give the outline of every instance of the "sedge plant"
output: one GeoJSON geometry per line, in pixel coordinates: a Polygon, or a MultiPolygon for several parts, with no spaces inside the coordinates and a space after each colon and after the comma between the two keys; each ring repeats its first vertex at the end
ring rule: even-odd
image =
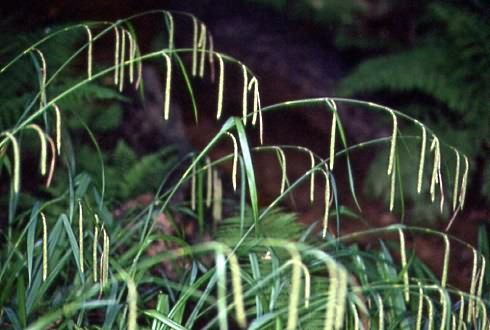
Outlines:
{"type": "MultiPolygon", "coordinates": [[[[330,97],[300,100],[262,106],[258,78],[244,63],[214,49],[213,39],[203,22],[192,15],[178,12],[151,11],[114,22],[93,22],[64,27],[47,34],[1,65],[0,80],[15,72],[32,72],[23,102],[13,101],[17,117],[3,120],[0,144],[3,185],[0,266],[0,323],[4,329],[238,329],[489,329],[486,261],[488,240],[483,233],[478,248],[442,231],[401,224],[347,233],[340,231],[345,215],[333,169],[344,166],[352,175],[351,154],[366,148],[383,147],[388,155],[382,175],[390,180],[389,211],[398,212],[403,202],[402,181],[416,182],[420,193],[429,188],[428,200],[456,211],[464,208],[469,168],[468,157],[438,138],[429,127],[397,110],[365,101],[330,97]],[[198,103],[191,82],[213,75],[216,104],[214,115],[222,127],[203,149],[178,159],[162,159],[163,154],[155,154],[140,167],[137,158],[125,144],[119,144],[113,156],[106,157],[91,126],[85,123],[83,115],[61,106],[71,96],[97,83],[112,102],[124,102],[124,89],[143,90],[142,66],[149,62],[160,62],[163,68],[164,101],[161,115],[166,119],[172,118],[171,97],[179,74],[192,103],[191,111],[198,116],[198,103]],[[331,132],[324,137],[329,156],[324,159],[302,145],[266,145],[263,117],[274,111],[284,112],[299,108],[303,111],[324,111],[331,119],[331,132]],[[391,122],[391,135],[349,146],[339,113],[346,105],[384,114],[391,122]],[[277,167],[282,177],[277,197],[267,205],[262,204],[253,160],[257,153],[271,153],[277,156],[277,167]],[[281,202],[303,183],[309,184],[311,203],[323,206],[323,216],[310,226],[300,224],[296,215],[280,208],[281,202]],[[169,40],[164,49],[142,53],[134,23],[151,15],[159,16],[169,40]],[[434,272],[419,259],[407,238],[418,235],[440,240],[443,251],[443,268],[434,272]],[[467,249],[473,257],[468,289],[455,287],[448,280],[452,250],[467,249]],[[227,70],[231,65],[239,68],[243,82],[241,116],[227,116],[227,70]],[[85,166],[70,123],[76,121],[89,138],[84,148],[95,150],[96,160],[85,166]],[[61,61],[50,62],[50,47],[68,37],[83,41],[61,61]],[[304,155],[311,168],[294,180],[287,176],[288,157],[292,152],[304,155]],[[115,206],[137,189],[152,190],[149,203],[133,205],[116,214],[115,206]],[[179,229],[179,218],[190,218],[201,238],[210,233],[211,239],[190,243],[179,229]],[[220,168],[229,161],[232,168],[230,181],[235,198],[229,198],[220,168]],[[232,146],[232,154],[212,160],[210,152],[222,141],[232,146]],[[43,181],[27,186],[25,171],[39,168],[43,181]],[[104,46],[113,50],[111,63],[98,63],[96,54],[104,46]],[[398,154],[402,148],[415,149],[411,162],[400,162],[398,154]],[[178,25],[189,25],[192,31],[191,42],[176,33],[178,25]],[[174,227],[171,233],[162,229],[157,220],[164,218],[174,227]],[[260,145],[252,145],[249,134],[259,134],[260,145]],[[137,185],[147,175],[155,185],[137,185]],[[358,243],[366,237],[375,242],[367,247],[358,243]],[[412,170],[409,177],[401,177],[402,167],[412,170]],[[176,194],[189,191],[187,199],[175,199],[176,194]],[[82,63],[83,73],[72,70],[82,63]],[[314,198],[319,188],[324,198],[314,198]],[[418,134],[406,135],[405,127],[418,134]],[[455,162],[446,162],[448,153],[455,162]],[[178,172],[177,180],[169,179],[178,172]]],[[[357,202],[354,176],[349,174],[348,190],[357,202]]]]}

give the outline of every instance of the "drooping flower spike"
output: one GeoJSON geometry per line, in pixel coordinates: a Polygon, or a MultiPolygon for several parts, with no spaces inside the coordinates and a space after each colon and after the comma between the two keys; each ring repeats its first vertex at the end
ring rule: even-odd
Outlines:
{"type": "Polygon", "coordinates": [[[45,135],[43,131],[38,125],[34,124],[29,124],[31,125],[26,126],[26,129],[33,129],[38,135],[40,142],[40,171],[43,176],[46,174],[47,162],[47,145],[45,135]]]}
{"type": "Polygon", "coordinates": [[[199,73],[199,77],[202,78],[204,77],[205,68],[205,64],[207,36],[207,32],[206,25],[202,23],[201,22],[200,35],[198,45],[198,47],[200,50],[199,73]]]}
{"type": "Polygon", "coordinates": [[[46,61],[44,55],[39,49],[33,47],[33,51],[36,52],[41,60],[41,65],[40,72],[41,70],[40,84],[40,109],[44,107],[47,103],[46,98],[46,92],[47,72],[47,66],[46,61]]]}
{"type": "Polygon", "coordinates": [[[434,159],[431,180],[430,189],[431,201],[433,202],[435,199],[435,190],[436,184],[440,184],[441,196],[441,208],[444,197],[442,187],[441,164],[441,159],[440,146],[439,139],[433,134],[433,140],[430,149],[432,151],[434,151],[434,159]]]}
{"type": "Polygon", "coordinates": [[[45,186],[49,188],[52,181],[53,176],[56,162],[56,147],[55,143],[51,137],[45,133],[45,137],[48,142],[50,146],[51,154],[51,160],[47,178],[45,186]]]}
{"type": "Polygon", "coordinates": [[[248,88],[248,81],[247,68],[242,64],[243,84],[242,103],[242,120],[245,126],[247,123],[247,114],[248,88]]]}
{"type": "Polygon", "coordinates": [[[404,274],[403,275],[403,290],[405,301],[408,303],[410,300],[409,278],[409,276],[407,266],[406,248],[405,241],[404,231],[400,228],[398,230],[400,246],[401,266],[403,270],[404,274]]]}
{"type": "Polygon", "coordinates": [[[468,158],[465,154],[464,157],[465,167],[461,184],[460,195],[459,200],[461,207],[461,211],[464,207],[464,205],[466,197],[466,193],[468,177],[469,169],[469,163],[468,158]]]}
{"type": "Polygon", "coordinates": [[[92,71],[93,55],[92,57],[93,49],[93,39],[92,34],[90,28],[86,25],[83,27],[86,29],[88,38],[88,42],[87,59],[87,77],[90,81],[92,78],[92,71]]]}
{"type": "Polygon", "coordinates": [[[98,246],[98,237],[99,227],[98,229],[99,223],[99,218],[97,214],[94,215],[95,221],[93,239],[92,253],[93,273],[93,278],[94,282],[98,282],[98,266],[97,268],[98,254],[97,250],[98,246]]]}
{"type": "Polygon", "coordinates": [[[215,80],[215,76],[214,53],[214,43],[213,38],[211,34],[208,35],[209,43],[208,60],[210,68],[210,78],[211,82],[214,82],[215,80]]]}
{"type": "Polygon", "coordinates": [[[218,93],[217,110],[217,114],[216,118],[219,120],[221,116],[222,112],[223,104],[223,97],[224,79],[225,79],[224,75],[225,73],[224,68],[224,64],[222,56],[218,53],[216,53],[217,59],[218,57],[219,68],[219,72],[218,93]]]}
{"type": "Polygon", "coordinates": [[[478,280],[477,271],[478,273],[478,254],[475,248],[472,249],[473,253],[473,264],[471,276],[470,289],[469,293],[470,297],[468,303],[467,317],[466,320],[468,323],[471,322],[474,311],[474,297],[476,292],[476,288],[478,280]]]}
{"type": "Polygon", "coordinates": [[[197,54],[199,45],[198,45],[199,25],[197,18],[194,16],[192,16],[193,32],[192,54],[192,75],[194,78],[197,74],[197,54]]]}
{"type": "Polygon", "coordinates": [[[41,214],[42,224],[42,233],[43,237],[42,242],[42,276],[43,282],[46,281],[48,274],[48,241],[47,224],[46,219],[43,213],[41,211],[40,216],[41,214]]]}
{"type": "Polygon", "coordinates": [[[285,190],[287,182],[287,171],[286,158],[283,150],[279,147],[275,146],[274,148],[276,151],[279,163],[281,170],[281,181],[280,194],[283,194],[285,190]]]}
{"type": "Polygon", "coordinates": [[[116,25],[114,28],[115,36],[115,41],[114,60],[114,83],[117,87],[119,83],[119,69],[120,43],[120,36],[119,29],[116,25]]]}
{"type": "Polygon", "coordinates": [[[336,134],[337,116],[337,108],[336,104],[333,100],[329,99],[326,99],[326,101],[332,111],[332,115],[331,132],[330,139],[329,160],[329,164],[330,170],[333,170],[334,166],[335,152],[336,134]]]}
{"type": "Polygon", "coordinates": [[[121,40],[120,55],[119,64],[118,62],[119,68],[119,79],[118,77],[119,87],[118,85],[119,92],[122,92],[124,87],[124,79],[125,67],[124,69],[125,58],[126,44],[125,46],[126,40],[126,30],[123,28],[121,28],[121,40]]]}
{"type": "Polygon", "coordinates": [[[53,108],[55,112],[56,124],[55,122],[56,132],[56,142],[57,154],[60,155],[61,151],[61,113],[59,107],[55,104],[53,104],[53,108]]]}
{"type": "Polygon", "coordinates": [[[427,135],[425,126],[421,124],[417,121],[417,122],[420,126],[422,129],[422,138],[420,156],[418,171],[417,189],[417,193],[421,193],[423,178],[425,159],[426,147],[427,135]]]}
{"type": "Polygon", "coordinates": [[[393,124],[393,128],[390,147],[389,159],[387,173],[389,175],[394,171],[395,155],[396,151],[397,137],[398,126],[397,122],[397,118],[393,110],[389,109],[389,111],[392,116],[393,124]]]}
{"type": "Polygon", "coordinates": [[[443,270],[441,278],[441,287],[445,289],[447,282],[447,277],[449,268],[450,252],[450,242],[448,236],[445,234],[443,234],[444,244],[444,253],[443,266],[443,270]]]}
{"type": "Polygon", "coordinates": [[[314,171],[315,165],[315,160],[314,155],[312,151],[308,149],[305,150],[308,152],[310,160],[310,172],[311,170],[310,179],[310,202],[312,203],[314,202],[315,186],[315,169],[314,171]]]}
{"type": "Polygon", "coordinates": [[[14,193],[18,193],[20,189],[20,153],[18,144],[17,140],[14,135],[7,131],[2,133],[2,135],[5,135],[10,141],[12,145],[13,153],[13,164],[14,162],[12,185],[14,193]]]}
{"type": "Polygon", "coordinates": [[[84,273],[84,239],[83,218],[83,212],[81,200],[78,201],[79,211],[78,225],[79,231],[79,249],[80,269],[81,273],[84,273]]]}
{"type": "Polygon", "coordinates": [[[325,181],[324,203],[323,228],[322,237],[325,238],[328,230],[329,221],[330,205],[331,191],[330,187],[329,170],[327,165],[325,162],[325,170],[321,170],[324,175],[325,181]]]}
{"type": "Polygon", "coordinates": [[[165,60],[166,64],[166,72],[165,89],[164,110],[164,119],[167,120],[169,119],[170,111],[171,88],[172,84],[172,62],[170,56],[163,52],[163,56],[165,60]]]}
{"type": "Polygon", "coordinates": [[[136,43],[135,38],[128,30],[127,33],[129,44],[129,82],[132,84],[134,80],[134,68],[136,52],[136,43]]]}
{"type": "MultiPolygon", "coordinates": [[[[197,186],[196,181],[196,166],[195,164],[192,168],[191,181],[191,208],[192,210],[196,210],[196,192],[197,186]]],[[[194,163],[195,159],[194,157],[192,163],[194,163]]]]}
{"type": "Polygon", "coordinates": [[[458,151],[454,148],[452,149],[454,150],[456,157],[456,163],[453,187],[453,203],[452,208],[453,206],[453,212],[455,211],[457,207],[458,197],[459,179],[460,171],[460,155],[458,151]]]}

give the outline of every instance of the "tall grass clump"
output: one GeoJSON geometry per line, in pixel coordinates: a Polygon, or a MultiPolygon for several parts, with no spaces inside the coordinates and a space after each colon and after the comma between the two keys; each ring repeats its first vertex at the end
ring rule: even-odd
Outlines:
{"type": "MultiPolygon", "coordinates": [[[[2,90],[5,109],[1,116],[2,214],[0,265],[0,325],[10,329],[289,329],[487,329],[488,283],[485,249],[474,247],[451,235],[431,229],[400,224],[347,233],[340,231],[344,218],[353,214],[342,205],[333,167],[348,169],[348,190],[357,204],[356,188],[350,155],[362,149],[376,147],[386,148],[385,169],[377,174],[390,180],[389,209],[397,214],[404,210],[402,182],[415,182],[433,203],[456,210],[464,207],[469,166],[468,157],[440,140],[429,127],[399,111],[370,102],[332,97],[298,100],[265,106],[260,103],[259,80],[246,64],[213,49],[213,40],[205,25],[192,15],[155,10],[114,22],[92,22],[65,27],[47,34],[0,65],[1,84],[18,76],[22,83],[11,83],[9,96],[2,90]],[[194,79],[214,77],[216,107],[213,116],[220,120],[220,129],[202,150],[178,157],[167,149],[140,158],[123,140],[108,152],[99,142],[97,130],[116,129],[121,115],[115,104],[127,101],[121,92],[130,89],[145,91],[141,67],[150,61],[163,64],[164,100],[161,116],[166,120],[172,117],[171,100],[176,82],[181,81],[193,104],[192,110],[197,118],[198,104],[192,85],[194,79]],[[301,145],[266,145],[263,117],[274,111],[285,112],[300,108],[304,111],[324,111],[331,119],[331,132],[324,135],[329,157],[323,158],[301,145]],[[392,122],[390,135],[349,146],[340,113],[348,105],[383,114],[392,122]],[[281,178],[278,196],[268,205],[261,203],[253,160],[257,153],[276,154],[281,178]],[[322,205],[324,215],[309,227],[302,226],[295,215],[278,208],[302,183],[309,185],[311,203],[322,205]],[[165,23],[168,43],[163,49],[143,53],[140,48],[134,23],[154,14],[165,23]],[[444,250],[443,269],[432,270],[419,259],[409,240],[417,235],[439,240],[444,250]],[[455,287],[448,280],[448,273],[453,269],[450,255],[456,249],[466,249],[472,256],[472,270],[467,289],[455,287]],[[227,66],[239,68],[243,80],[241,117],[227,115],[227,66]],[[288,155],[300,153],[310,162],[310,168],[296,179],[287,178],[288,155]],[[233,153],[213,160],[209,154],[221,141],[232,146],[233,153]],[[228,161],[232,165],[231,178],[234,199],[228,194],[221,169],[228,161]],[[191,221],[199,238],[193,245],[186,236],[182,217],[191,221]],[[104,48],[112,50],[110,63],[96,62],[97,52],[104,48]],[[152,197],[144,203],[124,203],[145,191],[152,197]],[[177,26],[192,26],[190,38],[179,37],[177,26]],[[411,161],[400,161],[400,150],[414,150],[411,161]],[[251,145],[251,134],[259,134],[260,145],[251,145]],[[63,43],[64,54],[56,53],[56,45],[63,43]],[[314,199],[317,190],[322,190],[323,199],[314,199]],[[109,115],[100,114],[100,101],[109,115]],[[358,242],[368,239],[371,243],[365,246],[358,242]],[[69,48],[66,40],[75,40],[69,48]],[[400,175],[409,169],[409,177],[400,175]],[[51,62],[51,52],[58,55],[51,62]]],[[[489,245],[485,235],[481,236],[482,247],[489,245]]]]}

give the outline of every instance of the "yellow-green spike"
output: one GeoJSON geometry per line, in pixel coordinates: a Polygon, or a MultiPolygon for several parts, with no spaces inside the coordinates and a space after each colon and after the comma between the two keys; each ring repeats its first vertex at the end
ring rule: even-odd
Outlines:
{"type": "Polygon", "coordinates": [[[258,81],[256,77],[252,77],[250,81],[248,86],[248,90],[251,91],[253,87],[254,98],[253,101],[253,106],[252,125],[254,125],[255,126],[257,118],[257,114],[260,107],[260,99],[258,85],[258,81]]]}
{"type": "Polygon", "coordinates": [[[98,253],[97,254],[98,236],[98,229],[99,219],[97,214],[95,214],[95,221],[94,232],[93,241],[92,252],[93,272],[93,276],[94,282],[97,282],[98,278],[98,272],[97,265],[98,257],[97,259],[98,253]]]}
{"type": "Polygon", "coordinates": [[[55,104],[53,104],[53,107],[55,112],[56,124],[55,123],[56,131],[56,140],[57,154],[60,155],[61,149],[61,115],[59,107],[55,104]]]}
{"type": "Polygon", "coordinates": [[[485,302],[481,299],[478,299],[478,301],[480,308],[482,314],[481,317],[478,317],[481,323],[480,324],[480,329],[487,329],[487,311],[485,302]]]}
{"type": "Polygon", "coordinates": [[[104,271],[105,257],[105,249],[104,251],[105,245],[105,228],[103,223],[101,227],[102,241],[102,252],[100,257],[99,268],[100,291],[101,293],[102,291],[102,290],[105,285],[104,271]]]}
{"type": "Polygon", "coordinates": [[[334,167],[335,154],[336,134],[337,127],[336,129],[337,121],[337,109],[336,104],[333,100],[327,99],[328,104],[329,103],[330,107],[332,110],[332,115],[331,132],[330,139],[329,160],[329,166],[332,171],[334,167]]]}
{"type": "MultiPolygon", "coordinates": [[[[307,266],[304,265],[301,261],[298,265],[301,269],[303,273],[305,279],[304,286],[304,306],[307,310],[309,308],[311,292],[311,276],[307,266]]],[[[285,266],[292,265],[298,262],[299,261],[295,260],[292,259],[290,260],[283,265],[285,266]]]]}
{"type": "Polygon", "coordinates": [[[462,292],[460,295],[459,315],[458,319],[458,323],[457,330],[461,330],[462,326],[464,323],[464,315],[465,305],[464,296],[462,292]]]}
{"type": "Polygon", "coordinates": [[[78,205],[79,203],[79,219],[78,223],[79,231],[79,249],[80,269],[81,273],[84,273],[84,240],[83,217],[83,213],[81,201],[79,200],[78,205]]]}
{"type": "Polygon", "coordinates": [[[384,312],[383,301],[380,295],[378,293],[376,296],[378,304],[378,308],[379,312],[378,317],[378,330],[384,330],[384,312]]]}
{"type": "Polygon", "coordinates": [[[224,74],[225,74],[224,70],[224,66],[223,59],[221,55],[217,53],[216,55],[218,59],[219,67],[219,74],[218,91],[218,95],[217,108],[218,106],[217,113],[217,119],[220,119],[222,111],[223,103],[223,98],[224,78],[225,80],[224,74]]]}
{"type": "Polygon", "coordinates": [[[215,56],[214,51],[214,44],[213,39],[211,34],[209,34],[208,39],[209,39],[209,43],[208,60],[210,68],[210,78],[213,83],[215,80],[215,75],[214,56],[215,56]]]}
{"type": "Polygon", "coordinates": [[[465,164],[465,168],[463,176],[461,185],[460,200],[461,210],[463,210],[465,201],[467,184],[467,181],[469,169],[469,163],[468,158],[465,154],[464,156],[465,164]]]}
{"type": "Polygon", "coordinates": [[[192,76],[195,77],[197,73],[197,59],[198,43],[199,25],[197,20],[195,16],[192,16],[193,28],[193,36],[192,57],[192,76]]]}
{"type": "Polygon", "coordinates": [[[108,278],[109,255],[109,237],[105,228],[102,228],[103,243],[103,247],[101,261],[101,270],[100,274],[101,278],[101,288],[107,284],[108,278]]]}
{"type": "Polygon", "coordinates": [[[447,235],[443,234],[444,244],[444,253],[443,270],[441,280],[441,287],[445,289],[447,282],[447,276],[449,267],[450,251],[450,243],[447,235]]]}
{"type": "Polygon", "coordinates": [[[125,68],[124,70],[125,56],[125,47],[126,31],[125,29],[121,29],[121,46],[120,53],[119,74],[119,92],[122,92],[124,87],[124,74],[125,68]]]}
{"type": "Polygon", "coordinates": [[[141,53],[138,45],[136,41],[135,43],[135,56],[139,57],[138,58],[137,63],[137,75],[135,83],[135,89],[137,90],[139,87],[141,82],[142,76],[142,66],[141,53]]]}
{"type": "Polygon", "coordinates": [[[13,181],[13,189],[14,193],[18,193],[20,189],[20,153],[18,144],[16,138],[9,132],[3,132],[4,135],[9,139],[12,144],[14,159],[13,181]]]}
{"type": "Polygon", "coordinates": [[[459,179],[460,169],[460,157],[459,153],[455,148],[454,150],[456,157],[456,164],[454,180],[453,186],[454,184],[453,193],[453,211],[455,211],[457,206],[458,198],[459,179]]]}
{"type": "Polygon", "coordinates": [[[287,330],[296,330],[297,325],[298,313],[299,292],[301,283],[301,267],[298,265],[301,263],[301,259],[297,249],[291,246],[288,249],[293,261],[292,265],[292,269],[291,282],[289,293],[288,315],[287,326],[287,330]]]}
{"type": "Polygon", "coordinates": [[[470,293],[469,291],[470,297],[468,303],[467,317],[466,321],[470,323],[474,309],[474,303],[477,279],[478,257],[477,251],[474,249],[472,249],[473,253],[473,264],[472,271],[470,289],[470,293]]]}
{"type": "Polygon", "coordinates": [[[54,142],[50,136],[46,134],[45,133],[45,137],[49,144],[50,144],[51,154],[52,155],[48,175],[46,181],[46,187],[49,188],[53,177],[55,167],[56,159],[56,147],[54,142]]]}
{"type": "Polygon", "coordinates": [[[287,169],[286,158],[284,152],[280,147],[276,147],[275,149],[276,149],[279,161],[279,164],[281,168],[281,184],[280,193],[283,194],[285,190],[287,181],[287,169]]]}
{"type": "Polygon", "coordinates": [[[345,311],[347,296],[348,283],[347,272],[343,267],[338,266],[337,268],[339,280],[339,287],[337,291],[337,301],[335,317],[335,329],[337,330],[342,328],[344,321],[345,315],[345,311]]]}
{"type": "Polygon", "coordinates": [[[424,296],[428,305],[428,330],[433,330],[434,320],[434,312],[433,305],[432,301],[430,297],[424,296]]]}
{"type": "Polygon", "coordinates": [[[127,33],[129,44],[129,82],[133,84],[134,78],[134,63],[136,52],[135,39],[132,34],[128,31],[127,33]]]}
{"type": "MultiPolygon", "coordinates": [[[[323,226],[323,228],[322,237],[325,238],[328,230],[329,220],[330,198],[331,193],[330,188],[330,182],[328,168],[321,172],[324,174],[325,180],[324,205],[323,226]]],[[[326,163],[325,166],[327,167],[326,163]]]]}
{"type": "Polygon", "coordinates": [[[327,259],[326,262],[329,275],[329,287],[328,291],[327,302],[325,312],[325,317],[324,330],[330,330],[334,329],[335,325],[337,307],[340,303],[337,302],[337,291],[340,286],[339,276],[337,266],[333,260],[327,259]]]}
{"type": "Polygon", "coordinates": [[[315,184],[315,171],[314,169],[315,165],[315,161],[313,153],[311,150],[305,149],[308,151],[310,159],[310,172],[311,170],[310,179],[310,202],[312,203],[314,202],[315,184]]]}
{"type": "Polygon", "coordinates": [[[478,298],[482,298],[484,279],[485,281],[486,262],[485,258],[482,254],[481,259],[481,264],[480,271],[479,282],[477,292],[476,294],[478,298]]]}
{"type": "Polygon", "coordinates": [[[206,27],[202,22],[201,25],[201,31],[198,46],[200,50],[200,56],[199,73],[199,77],[202,78],[204,77],[205,67],[205,57],[206,51],[207,31],[206,27]]]}
{"type": "Polygon", "coordinates": [[[46,174],[47,162],[47,148],[46,141],[43,130],[37,125],[35,124],[31,124],[26,127],[32,129],[37,132],[40,142],[40,150],[41,148],[40,155],[40,171],[43,176],[46,174]]]}
{"type": "Polygon", "coordinates": [[[422,321],[423,311],[423,305],[424,295],[421,283],[417,281],[418,291],[419,298],[418,301],[417,315],[416,324],[415,330],[421,330],[422,321]]]}
{"type": "Polygon", "coordinates": [[[247,69],[244,64],[243,66],[242,64],[243,83],[242,102],[242,120],[245,126],[247,123],[247,114],[248,88],[248,82],[247,69]]]}
{"type": "Polygon", "coordinates": [[[396,151],[397,137],[397,128],[398,130],[397,118],[395,114],[392,110],[389,110],[391,115],[392,115],[393,124],[393,128],[391,142],[390,147],[389,162],[388,167],[387,174],[390,175],[394,169],[395,155],[396,151]]]}
{"type": "Polygon", "coordinates": [[[393,170],[390,175],[390,204],[389,206],[390,212],[393,211],[395,202],[395,193],[396,187],[395,182],[396,184],[396,170],[393,170]]]}
{"type": "Polygon", "coordinates": [[[243,292],[241,281],[240,268],[238,260],[235,254],[231,251],[227,251],[228,258],[230,267],[231,277],[233,292],[234,302],[236,314],[236,319],[238,323],[241,328],[246,328],[246,314],[244,305],[243,292]]]}
{"type": "Polygon", "coordinates": [[[422,187],[423,178],[424,170],[425,159],[427,135],[425,125],[424,127],[421,123],[420,125],[422,129],[422,139],[419,164],[418,170],[417,191],[420,194],[422,187]]]}
{"type": "Polygon", "coordinates": [[[434,159],[432,172],[430,188],[431,201],[433,202],[435,199],[435,185],[439,182],[440,162],[440,154],[439,141],[437,137],[433,135],[433,141],[430,149],[434,151],[434,159]]]}
{"type": "Polygon", "coordinates": [[[354,322],[353,329],[356,330],[360,330],[360,324],[359,317],[356,306],[355,305],[353,302],[350,302],[350,305],[353,316],[354,322]]]}
{"type": "Polygon", "coordinates": [[[42,52],[38,49],[34,48],[33,50],[38,54],[41,60],[41,71],[40,92],[40,107],[44,107],[46,104],[46,95],[45,90],[47,78],[47,66],[45,58],[42,52]]]}
{"type": "Polygon", "coordinates": [[[128,320],[127,329],[130,330],[137,330],[137,305],[138,295],[136,286],[133,280],[133,279],[128,277],[127,281],[128,295],[127,293],[128,313],[128,320]]]}
{"type": "Polygon", "coordinates": [[[120,62],[119,64],[120,48],[120,38],[119,29],[116,27],[114,27],[115,37],[115,42],[114,61],[114,83],[117,87],[118,86],[119,80],[119,68],[120,62]]]}
{"type": "Polygon", "coordinates": [[[441,322],[440,326],[440,330],[442,330],[446,329],[446,322],[448,310],[448,306],[446,298],[446,295],[443,289],[439,288],[438,290],[440,295],[440,303],[442,307],[441,322]]]}
{"type": "Polygon", "coordinates": [[[171,90],[172,66],[172,62],[170,57],[165,53],[162,54],[165,59],[167,72],[166,70],[165,92],[164,109],[164,119],[167,120],[169,119],[170,109],[171,90]]]}
{"type": "Polygon", "coordinates": [[[90,28],[86,25],[84,26],[87,32],[88,38],[88,42],[87,61],[87,75],[89,80],[92,79],[92,59],[93,45],[93,41],[92,34],[90,28]]]}
{"type": "Polygon", "coordinates": [[[403,277],[404,288],[403,289],[405,301],[408,302],[410,301],[409,280],[409,277],[407,265],[406,249],[405,242],[405,238],[404,233],[402,229],[398,229],[400,246],[401,264],[402,267],[404,272],[403,277]]]}
{"type": "Polygon", "coordinates": [[[196,210],[196,188],[197,190],[196,183],[196,166],[194,166],[192,167],[191,184],[191,208],[192,210],[196,210]]]}
{"type": "Polygon", "coordinates": [[[42,276],[43,282],[46,281],[48,273],[48,241],[47,226],[46,219],[43,213],[41,211],[42,225],[42,231],[43,235],[42,246],[42,266],[42,276]]]}
{"type": "Polygon", "coordinates": [[[301,268],[302,268],[305,280],[304,283],[304,291],[305,303],[304,305],[307,310],[309,308],[311,292],[311,276],[309,271],[307,267],[302,263],[301,264],[301,268]]]}

